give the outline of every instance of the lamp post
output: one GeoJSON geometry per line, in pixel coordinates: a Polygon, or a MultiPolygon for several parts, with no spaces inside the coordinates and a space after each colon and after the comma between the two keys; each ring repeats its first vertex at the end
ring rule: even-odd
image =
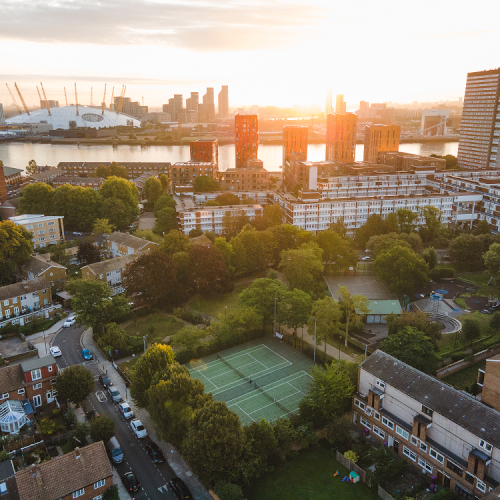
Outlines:
{"type": "Polygon", "coordinates": [[[274,329],[273,336],[276,336],[276,310],[277,298],[275,298],[274,301],[274,329]]]}
{"type": "Polygon", "coordinates": [[[314,318],[314,350],[314,354],[313,359],[315,363],[316,357],[316,328],[317,320],[318,319],[314,318]]]}
{"type": "Polygon", "coordinates": [[[227,305],[223,307],[225,307],[225,320],[227,317],[227,305]]]}
{"type": "Polygon", "coordinates": [[[146,352],[146,338],[148,337],[144,336],[143,335],[144,349],[144,355],[146,352]]]}

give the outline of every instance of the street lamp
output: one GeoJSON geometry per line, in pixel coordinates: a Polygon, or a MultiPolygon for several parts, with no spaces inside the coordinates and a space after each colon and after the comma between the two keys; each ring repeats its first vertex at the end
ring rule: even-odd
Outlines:
{"type": "Polygon", "coordinates": [[[314,318],[314,354],[313,359],[314,363],[316,359],[316,328],[317,320],[318,319],[314,318]]]}
{"type": "Polygon", "coordinates": [[[273,336],[276,336],[276,310],[277,298],[275,298],[274,301],[274,329],[273,336]]]}
{"type": "Polygon", "coordinates": [[[146,338],[148,337],[144,336],[143,335],[144,349],[144,355],[146,352],[146,338]]]}

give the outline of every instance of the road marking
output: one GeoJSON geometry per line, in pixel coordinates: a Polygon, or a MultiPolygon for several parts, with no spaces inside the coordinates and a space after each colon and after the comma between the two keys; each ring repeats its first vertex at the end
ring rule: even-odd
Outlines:
{"type": "Polygon", "coordinates": [[[161,493],[162,491],[163,487],[167,493],[168,491],[168,487],[166,483],[165,485],[158,487],[158,489],[161,493]]]}
{"type": "Polygon", "coordinates": [[[107,398],[104,392],[102,391],[97,391],[95,394],[99,402],[103,403],[103,402],[107,401],[107,398]]]}

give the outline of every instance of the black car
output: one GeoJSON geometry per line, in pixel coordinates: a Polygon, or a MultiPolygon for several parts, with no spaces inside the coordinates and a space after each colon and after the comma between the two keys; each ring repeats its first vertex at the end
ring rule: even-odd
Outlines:
{"type": "Polygon", "coordinates": [[[191,493],[181,478],[176,477],[169,482],[169,485],[178,500],[192,500],[192,496],[191,493]]]}
{"type": "Polygon", "coordinates": [[[138,479],[132,471],[129,471],[122,476],[123,482],[128,491],[132,493],[138,492],[140,489],[140,483],[138,479]]]}
{"type": "Polygon", "coordinates": [[[166,460],[162,452],[158,446],[153,442],[149,442],[146,446],[146,450],[153,463],[162,463],[166,460]]]}
{"type": "Polygon", "coordinates": [[[99,381],[102,387],[108,387],[112,384],[108,376],[103,374],[99,375],[99,381]]]}

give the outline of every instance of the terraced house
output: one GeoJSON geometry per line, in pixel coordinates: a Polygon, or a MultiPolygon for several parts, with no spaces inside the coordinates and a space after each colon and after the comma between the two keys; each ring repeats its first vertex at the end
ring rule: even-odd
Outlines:
{"type": "Polygon", "coordinates": [[[500,413],[484,405],[473,397],[413,368],[391,356],[378,350],[360,365],[358,379],[358,391],[353,400],[353,420],[368,435],[394,450],[398,455],[406,457],[410,463],[436,479],[437,483],[454,491],[461,497],[468,499],[480,499],[500,484],[500,413]]]}
{"type": "Polygon", "coordinates": [[[106,244],[108,251],[110,251],[113,257],[116,257],[133,254],[140,252],[147,252],[159,248],[159,244],[144,239],[136,237],[126,233],[115,232],[107,237],[106,244]]]}

